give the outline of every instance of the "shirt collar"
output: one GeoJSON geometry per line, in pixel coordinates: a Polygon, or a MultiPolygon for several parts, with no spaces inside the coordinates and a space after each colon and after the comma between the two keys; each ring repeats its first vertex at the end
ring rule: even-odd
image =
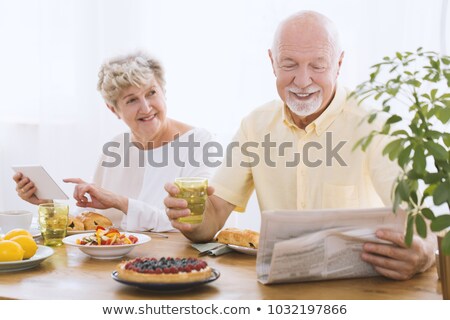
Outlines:
{"type": "MultiPolygon", "coordinates": [[[[345,88],[337,83],[336,88],[335,96],[329,105],[322,114],[305,128],[305,131],[308,133],[314,130],[319,137],[333,122],[344,107],[346,99],[346,92],[345,88]]],[[[298,129],[292,118],[290,113],[287,110],[288,107],[285,104],[282,109],[282,115],[284,124],[291,128],[295,128],[298,129]]]]}

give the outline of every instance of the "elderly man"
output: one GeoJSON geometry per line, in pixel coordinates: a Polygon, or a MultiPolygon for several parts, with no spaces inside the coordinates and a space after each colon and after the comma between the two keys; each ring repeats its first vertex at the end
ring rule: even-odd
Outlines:
{"type": "MultiPolygon", "coordinates": [[[[334,24],[326,17],[316,12],[302,11],[284,20],[277,29],[269,56],[273,67],[278,93],[282,101],[272,101],[255,110],[243,120],[234,140],[242,148],[234,148],[231,156],[232,164],[223,163],[212,180],[205,212],[203,224],[197,225],[180,223],[177,218],[190,214],[186,201],[174,198],[179,190],[171,183],[166,184],[166,191],[170,194],[165,200],[168,216],[174,226],[192,241],[208,241],[221,229],[232,211],[243,211],[251,194],[255,188],[261,211],[280,209],[359,208],[377,207],[390,204],[390,192],[399,168],[381,154],[386,141],[374,141],[366,152],[352,149],[358,139],[365,136],[380,124],[369,124],[363,121],[368,112],[351,100],[347,100],[348,91],[337,82],[340,69],[344,56],[334,24]]],[[[396,245],[365,243],[361,259],[372,264],[379,273],[392,279],[407,279],[427,269],[433,262],[433,241],[415,238],[411,247],[405,247],[403,234],[387,230],[378,230],[376,236],[396,245]]]]}

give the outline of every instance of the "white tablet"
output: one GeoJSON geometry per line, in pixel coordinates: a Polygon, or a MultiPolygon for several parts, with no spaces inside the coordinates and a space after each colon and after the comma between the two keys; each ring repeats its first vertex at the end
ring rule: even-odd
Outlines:
{"type": "Polygon", "coordinates": [[[35,194],[38,198],[43,199],[59,199],[57,200],[65,199],[69,199],[69,198],[42,166],[13,166],[12,169],[17,172],[21,172],[22,174],[26,176],[32,181],[33,181],[37,189],[35,194]]]}

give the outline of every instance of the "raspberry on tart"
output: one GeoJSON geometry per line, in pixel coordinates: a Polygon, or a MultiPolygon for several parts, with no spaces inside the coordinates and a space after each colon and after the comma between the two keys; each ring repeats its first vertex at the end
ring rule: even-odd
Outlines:
{"type": "Polygon", "coordinates": [[[205,261],[197,258],[179,258],[163,257],[159,259],[144,257],[121,262],[118,266],[118,276],[120,279],[132,282],[149,283],[175,283],[192,282],[205,280],[211,277],[212,271],[205,261]]]}

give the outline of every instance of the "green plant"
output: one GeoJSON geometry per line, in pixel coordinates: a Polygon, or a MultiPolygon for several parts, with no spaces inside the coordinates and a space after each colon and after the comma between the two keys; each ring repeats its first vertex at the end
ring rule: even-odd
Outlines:
{"type": "MultiPolygon", "coordinates": [[[[350,95],[360,102],[370,97],[382,102],[380,108],[369,114],[366,120],[371,124],[381,112],[388,115],[380,131],[375,130],[357,142],[354,149],[360,147],[365,150],[376,135],[386,135],[391,137],[391,141],[382,152],[392,160],[396,160],[401,169],[401,174],[397,177],[393,192],[393,209],[395,213],[399,206],[406,208],[408,214],[405,241],[410,246],[415,231],[422,237],[427,237],[427,227],[426,220],[430,221],[431,231],[438,232],[450,227],[450,214],[436,216],[432,208],[425,206],[425,199],[430,197],[435,205],[446,205],[450,211],[450,134],[449,130],[450,112],[450,56],[443,56],[420,48],[415,52],[397,52],[394,57],[384,57],[382,62],[371,66],[370,79],[360,84],[350,95]],[[422,182],[425,190],[419,193],[419,186],[422,182]],[[401,129],[392,127],[396,123],[402,125],[401,129]],[[403,112],[397,112],[403,107],[403,112]],[[440,131],[439,126],[445,127],[440,131]],[[430,164],[434,168],[429,170],[430,164]]],[[[445,254],[450,254],[450,230],[445,234],[442,245],[445,254]]]]}

